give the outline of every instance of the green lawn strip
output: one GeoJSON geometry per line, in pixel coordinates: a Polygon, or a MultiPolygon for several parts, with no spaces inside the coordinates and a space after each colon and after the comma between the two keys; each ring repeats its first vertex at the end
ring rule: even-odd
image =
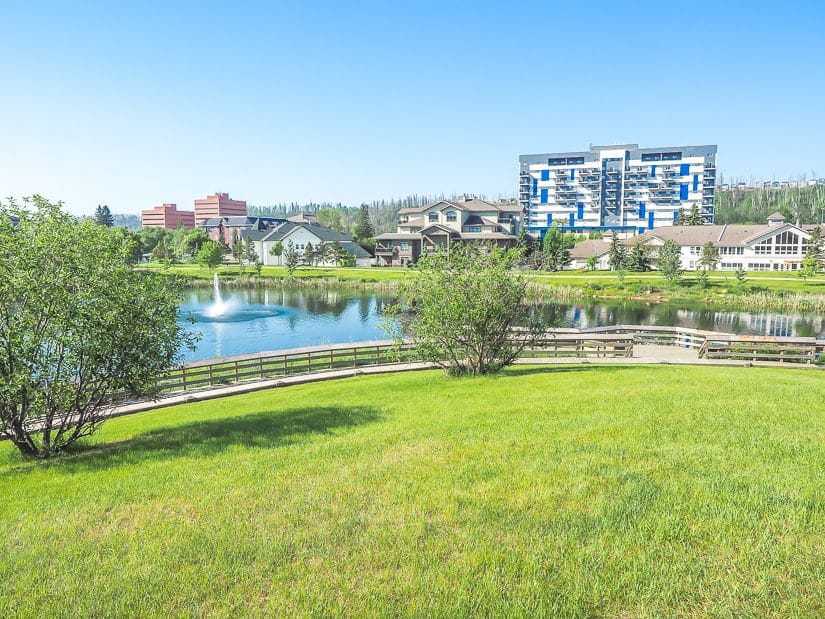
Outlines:
{"type": "Polygon", "coordinates": [[[825,390],[819,373],[773,369],[579,366],[511,370],[496,378],[447,379],[439,371],[368,377],[306,385],[159,410],[109,421],[87,450],[44,464],[21,461],[9,444],[0,447],[0,616],[319,614],[589,616],[821,615],[825,610],[825,420],[820,408],[825,390]]]}

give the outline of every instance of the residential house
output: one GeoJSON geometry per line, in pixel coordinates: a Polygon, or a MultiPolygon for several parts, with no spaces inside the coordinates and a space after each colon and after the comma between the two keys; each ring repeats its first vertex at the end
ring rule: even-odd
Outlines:
{"type": "Polygon", "coordinates": [[[404,265],[416,262],[422,253],[434,251],[440,247],[447,247],[455,243],[486,243],[504,247],[516,246],[521,213],[521,206],[513,203],[492,204],[476,198],[464,197],[453,200],[442,200],[424,207],[399,209],[396,232],[379,235],[376,240],[376,262],[379,266],[404,265]]]}
{"type": "MultiPolygon", "coordinates": [[[[747,271],[795,271],[800,269],[807,250],[808,240],[815,225],[794,225],[786,222],[783,216],[778,212],[769,216],[767,224],[757,225],[740,225],[734,224],[722,225],[676,226],[653,230],[628,240],[628,244],[643,243],[647,249],[653,266],[656,262],[659,248],[668,240],[674,241],[680,248],[682,268],[689,270],[701,269],[700,258],[703,246],[710,241],[719,251],[718,270],[733,271],[741,268],[747,271]]],[[[820,228],[825,234],[825,227],[820,228]]]]}
{"type": "Polygon", "coordinates": [[[240,238],[245,231],[267,231],[285,222],[284,218],[268,217],[244,216],[228,216],[207,218],[196,226],[205,231],[212,240],[231,246],[233,234],[240,238]]]}
{"type": "MultiPolygon", "coordinates": [[[[369,253],[351,239],[351,235],[316,224],[291,222],[287,221],[269,230],[248,230],[243,232],[243,239],[250,238],[254,242],[256,252],[264,265],[273,265],[280,266],[285,264],[286,258],[283,252],[278,256],[271,255],[271,250],[280,242],[284,252],[290,242],[298,254],[299,258],[302,262],[307,245],[311,244],[313,249],[317,249],[322,243],[328,246],[338,242],[344,250],[354,258],[356,266],[372,266],[372,258],[369,253]]],[[[335,266],[334,261],[326,258],[315,263],[321,266],[335,266]]]]}
{"type": "Polygon", "coordinates": [[[583,241],[576,243],[570,251],[571,262],[567,268],[575,270],[586,268],[588,259],[594,256],[596,257],[596,270],[607,270],[611,267],[608,262],[609,258],[610,241],[599,239],[588,239],[583,241]]]}

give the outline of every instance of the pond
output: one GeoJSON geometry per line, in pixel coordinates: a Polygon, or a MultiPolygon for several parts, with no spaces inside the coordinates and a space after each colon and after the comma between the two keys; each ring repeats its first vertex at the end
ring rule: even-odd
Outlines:
{"type": "MultiPolygon", "coordinates": [[[[219,315],[211,315],[215,296],[212,290],[191,291],[182,305],[182,323],[187,330],[199,333],[201,338],[195,351],[187,351],[184,356],[185,361],[297,347],[385,339],[387,335],[380,326],[382,308],[392,298],[370,292],[329,289],[317,290],[240,289],[224,292],[224,312],[219,315]],[[191,315],[194,324],[184,319],[191,315]]],[[[588,300],[580,303],[549,304],[544,307],[545,318],[567,327],[586,328],[619,324],[668,326],[681,326],[713,331],[755,335],[825,337],[825,321],[822,314],[802,314],[767,312],[743,312],[714,309],[701,305],[588,300]]]]}

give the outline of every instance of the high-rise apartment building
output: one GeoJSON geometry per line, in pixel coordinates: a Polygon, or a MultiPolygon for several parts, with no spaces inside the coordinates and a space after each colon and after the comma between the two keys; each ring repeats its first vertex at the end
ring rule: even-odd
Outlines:
{"type": "Polygon", "coordinates": [[[195,224],[195,217],[193,211],[181,211],[177,210],[176,204],[166,203],[151,209],[141,211],[141,222],[143,227],[159,227],[169,229],[174,229],[181,225],[185,228],[194,228],[195,224]]]}
{"type": "Polygon", "coordinates": [[[688,214],[696,204],[703,223],[713,223],[717,145],[650,148],[640,148],[635,143],[605,146],[591,146],[589,151],[520,155],[519,201],[524,211],[526,227],[534,236],[543,236],[546,230],[554,224],[566,231],[582,232],[610,230],[631,235],[674,224],[681,208],[688,214]]]}
{"type": "Polygon", "coordinates": [[[216,193],[204,199],[196,199],[194,202],[195,224],[200,224],[208,219],[218,217],[239,216],[243,216],[247,215],[247,204],[245,201],[229,199],[229,193],[216,193]]]}

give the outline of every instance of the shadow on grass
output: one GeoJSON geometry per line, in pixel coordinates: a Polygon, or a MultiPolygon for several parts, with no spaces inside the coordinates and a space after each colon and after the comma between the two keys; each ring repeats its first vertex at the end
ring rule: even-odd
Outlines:
{"type": "Polygon", "coordinates": [[[151,430],[126,440],[78,447],[71,452],[44,464],[71,470],[97,470],[115,466],[188,457],[208,456],[235,448],[258,449],[271,449],[306,441],[313,435],[329,434],[338,429],[344,429],[378,421],[383,418],[377,409],[369,407],[335,406],[298,408],[285,411],[263,411],[242,416],[207,420],[151,430]]]}

